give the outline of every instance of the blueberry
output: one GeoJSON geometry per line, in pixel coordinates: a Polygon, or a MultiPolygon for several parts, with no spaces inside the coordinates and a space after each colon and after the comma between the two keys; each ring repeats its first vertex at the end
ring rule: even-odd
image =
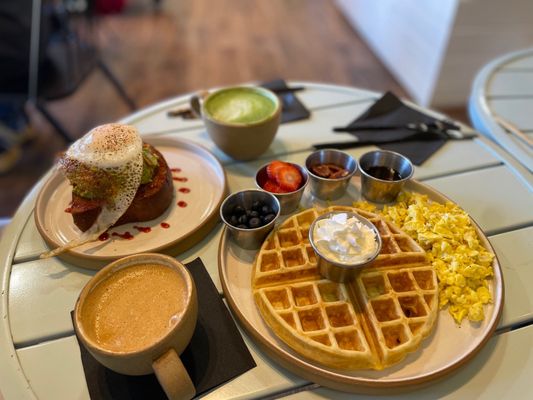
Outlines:
{"type": "Polygon", "coordinates": [[[252,211],[248,209],[246,209],[245,214],[249,219],[251,216],[252,211]]]}
{"type": "Polygon", "coordinates": [[[236,205],[233,210],[233,213],[238,216],[239,216],[245,213],[245,208],[240,205],[236,205]]]}
{"type": "Polygon", "coordinates": [[[253,202],[252,206],[252,210],[255,211],[259,212],[263,206],[263,203],[261,201],[257,200],[253,202]]]}
{"type": "Polygon", "coordinates": [[[241,224],[237,226],[237,228],[244,229],[248,229],[248,226],[244,224],[241,224]]]}
{"type": "Polygon", "coordinates": [[[253,229],[253,228],[257,228],[261,226],[261,222],[260,218],[254,217],[255,218],[251,218],[248,223],[249,227],[253,229]]]}
{"type": "Polygon", "coordinates": [[[238,219],[238,217],[236,215],[232,214],[229,219],[229,223],[234,226],[237,226],[239,224],[238,219]]]}
{"type": "Polygon", "coordinates": [[[245,215],[241,215],[238,219],[238,223],[241,224],[242,224],[246,225],[248,222],[248,217],[244,214],[245,215]]]}
{"type": "Polygon", "coordinates": [[[263,220],[265,224],[267,224],[275,219],[275,214],[271,213],[265,216],[263,220]]]}
{"type": "Polygon", "coordinates": [[[264,205],[261,209],[261,214],[266,216],[267,215],[272,213],[273,212],[271,208],[272,207],[270,207],[266,205],[264,205]]]}
{"type": "Polygon", "coordinates": [[[259,212],[257,211],[250,211],[249,218],[258,218],[259,216],[259,212]]]}

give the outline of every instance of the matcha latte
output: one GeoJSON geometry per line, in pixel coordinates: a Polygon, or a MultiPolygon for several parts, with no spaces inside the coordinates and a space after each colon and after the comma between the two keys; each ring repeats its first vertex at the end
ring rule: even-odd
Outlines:
{"type": "Polygon", "coordinates": [[[264,120],[273,115],[276,110],[277,104],[274,100],[254,88],[239,87],[241,88],[232,88],[220,91],[209,97],[204,105],[204,109],[210,117],[223,123],[236,124],[253,124],[264,120]]]}

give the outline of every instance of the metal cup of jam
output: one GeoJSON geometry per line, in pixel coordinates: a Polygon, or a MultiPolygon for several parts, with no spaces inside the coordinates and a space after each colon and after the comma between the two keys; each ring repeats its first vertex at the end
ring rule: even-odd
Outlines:
{"type": "Polygon", "coordinates": [[[388,203],[394,201],[403,187],[406,181],[410,179],[414,172],[414,168],[411,162],[407,157],[395,152],[384,150],[378,150],[369,152],[360,157],[359,162],[361,177],[361,194],[369,201],[380,203],[388,203]]]}
{"type": "Polygon", "coordinates": [[[344,195],[347,189],[350,180],[357,170],[357,162],[351,155],[335,149],[322,149],[314,152],[307,157],[305,165],[310,178],[310,185],[311,193],[318,198],[325,200],[334,200],[344,195]]]}

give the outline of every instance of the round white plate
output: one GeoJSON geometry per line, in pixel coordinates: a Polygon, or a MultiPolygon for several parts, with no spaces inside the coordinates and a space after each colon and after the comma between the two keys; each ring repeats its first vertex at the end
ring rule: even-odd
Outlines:
{"type": "MultiPolygon", "coordinates": [[[[478,324],[464,320],[461,326],[457,325],[446,309],[440,311],[435,329],[416,352],[410,354],[400,363],[381,371],[367,370],[346,371],[325,367],[300,355],[283,342],[274,334],[263,320],[254,302],[251,285],[252,264],[257,251],[245,250],[235,245],[227,230],[222,235],[219,250],[219,273],[225,296],[232,310],[247,331],[261,346],[267,353],[283,366],[309,380],[334,389],[362,393],[390,393],[389,389],[411,388],[449,373],[470,359],[490,338],[498,323],[503,305],[503,283],[501,270],[496,257],[493,264],[494,274],[491,284],[493,303],[485,307],[485,320],[478,324]]],[[[425,194],[431,199],[441,203],[448,201],[446,197],[429,187],[412,180],[407,186],[407,190],[425,194]]],[[[334,204],[349,205],[359,198],[358,179],[354,178],[348,194],[334,204]]],[[[310,207],[314,204],[327,205],[312,198],[306,193],[303,200],[303,208],[310,207]]],[[[493,253],[493,249],[481,230],[475,225],[484,246],[493,253]]]]}
{"type": "MultiPolygon", "coordinates": [[[[172,172],[173,177],[188,179],[184,181],[174,180],[175,197],[166,212],[156,219],[145,222],[126,224],[109,229],[109,240],[90,242],[73,249],[60,256],[66,260],[80,266],[97,269],[114,259],[137,253],[148,252],[163,252],[175,255],[197,243],[218,221],[218,211],[226,191],[226,179],[223,167],[209,151],[194,143],[180,139],[165,137],[156,138],[152,137],[145,140],[156,147],[164,156],[170,169],[180,169],[172,172]],[[127,232],[134,236],[129,240],[113,235],[113,233],[122,234],[127,232]],[[150,232],[143,232],[134,227],[150,228],[150,232]],[[188,193],[179,192],[181,188],[191,189],[188,193]],[[185,208],[180,206],[181,202],[186,202],[185,208]],[[168,228],[163,228],[162,224],[169,224],[168,228]]],[[[45,184],[38,196],[35,209],[35,219],[38,230],[49,245],[53,248],[57,247],[79,236],[81,232],[74,224],[71,215],[65,211],[71,200],[71,186],[59,171],[56,171],[45,184]]]]}

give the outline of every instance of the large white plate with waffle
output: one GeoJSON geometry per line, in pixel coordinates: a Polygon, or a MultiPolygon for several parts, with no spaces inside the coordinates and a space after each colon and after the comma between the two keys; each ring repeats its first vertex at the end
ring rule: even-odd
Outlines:
{"type": "MultiPolygon", "coordinates": [[[[477,353],[493,334],[499,320],[503,306],[503,280],[501,270],[496,256],[493,263],[494,273],[490,289],[493,296],[493,303],[485,307],[485,319],[480,323],[470,323],[465,320],[460,327],[454,321],[446,309],[439,311],[436,324],[432,334],[423,341],[419,349],[409,355],[401,362],[383,370],[343,370],[326,367],[297,353],[276,336],[263,319],[255,304],[251,285],[252,267],[257,250],[244,250],[235,244],[226,229],[222,236],[219,248],[219,272],[224,294],[234,314],[247,332],[260,345],[263,350],[284,367],[306,379],[334,389],[358,393],[390,393],[391,387],[395,391],[411,389],[441,377],[460,367],[477,353]]],[[[431,200],[443,203],[450,200],[445,196],[429,187],[412,180],[406,185],[406,190],[428,195],[431,200]]],[[[346,196],[335,202],[336,205],[350,205],[355,200],[359,199],[359,180],[355,177],[346,196]]],[[[313,198],[306,192],[302,201],[302,209],[316,205],[326,208],[328,205],[313,198]]],[[[479,236],[484,246],[494,253],[489,242],[479,227],[475,224],[479,236]]]]}

